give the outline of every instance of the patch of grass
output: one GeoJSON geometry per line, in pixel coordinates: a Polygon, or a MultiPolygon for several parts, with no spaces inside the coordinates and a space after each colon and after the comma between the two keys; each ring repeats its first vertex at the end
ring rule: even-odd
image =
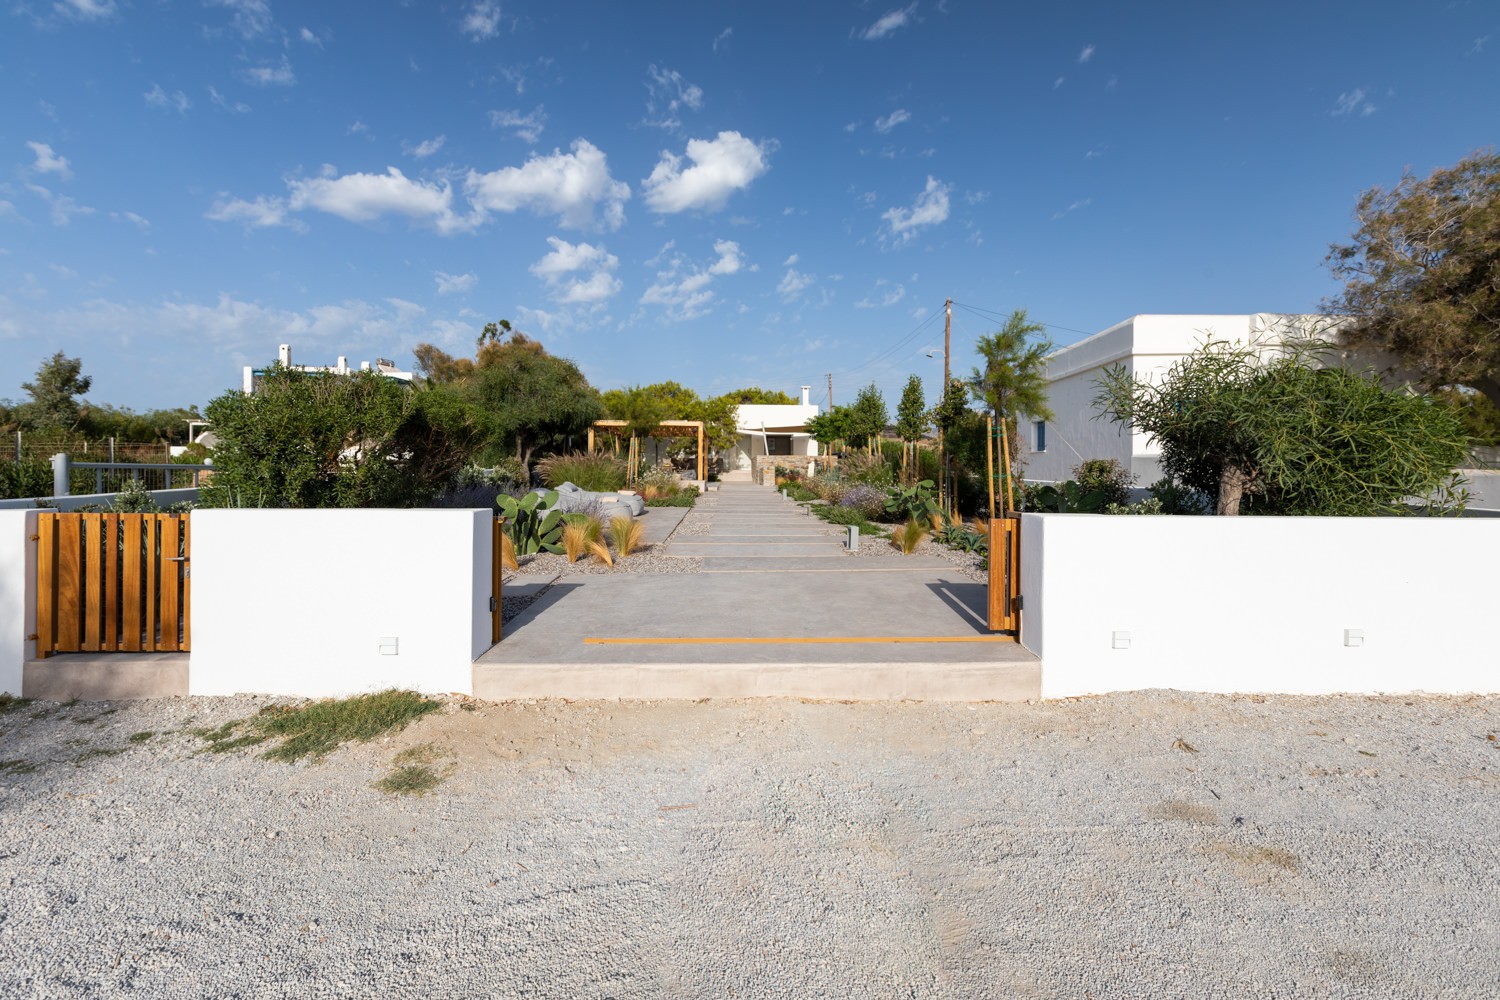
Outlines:
{"type": "Polygon", "coordinates": [[[444,757],[444,751],[430,743],[410,747],[393,757],[393,768],[386,776],[374,783],[374,787],[389,794],[410,795],[422,795],[434,789],[451,775],[453,768],[451,764],[440,771],[433,766],[444,757]]]}
{"type": "Polygon", "coordinates": [[[0,774],[27,774],[35,772],[38,766],[35,762],[17,759],[0,760],[0,774]]]}
{"type": "Polygon", "coordinates": [[[390,690],[372,694],[318,702],[299,708],[273,707],[264,711],[253,723],[264,736],[282,738],[283,742],[263,755],[269,759],[293,762],[308,757],[319,759],[343,744],[352,741],[366,742],[380,735],[401,730],[412,721],[440,708],[440,704],[411,691],[390,690]]]}
{"type": "Polygon", "coordinates": [[[72,761],[76,765],[81,765],[92,760],[114,756],[124,752],[125,748],[91,747],[80,754],[72,761]]]}
{"type": "Polygon", "coordinates": [[[631,517],[617,517],[611,520],[609,530],[619,557],[628,557],[640,547],[644,539],[644,524],[631,517]]]}
{"type": "Polygon", "coordinates": [[[154,731],[142,731],[131,734],[128,738],[128,742],[132,744],[142,744],[147,742],[159,734],[154,731]]]}
{"type": "Polygon", "coordinates": [[[54,713],[55,709],[51,708],[43,708],[31,713],[30,718],[34,720],[43,720],[51,717],[54,713]]]}
{"type": "Polygon", "coordinates": [[[3,714],[18,710],[30,704],[30,700],[18,697],[8,693],[0,693],[0,714],[3,714]]]}
{"type": "Polygon", "coordinates": [[[914,517],[895,530],[892,541],[895,546],[904,554],[912,554],[928,533],[924,525],[914,517]]]}
{"type": "Polygon", "coordinates": [[[118,711],[118,708],[108,708],[100,711],[93,715],[80,717],[70,720],[80,725],[93,723],[101,719],[118,711]]]}
{"type": "Polygon", "coordinates": [[[209,753],[224,753],[276,739],[282,741],[262,755],[269,759],[293,762],[306,758],[320,759],[347,742],[365,742],[390,732],[399,731],[412,721],[440,708],[440,704],[413,692],[393,689],[372,694],[316,702],[303,706],[269,705],[252,718],[230,720],[217,727],[196,729],[191,732],[206,742],[209,753]]]}

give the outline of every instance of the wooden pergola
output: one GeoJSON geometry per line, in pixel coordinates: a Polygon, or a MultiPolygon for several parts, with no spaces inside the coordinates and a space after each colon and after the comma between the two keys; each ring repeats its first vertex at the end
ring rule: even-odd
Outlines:
{"type": "MultiPolygon", "coordinates": [[[[702,481],[707,479],[707,458],[705,446],[705,425],[703,421],[683,420],[665,420],[657,424],[656,431],[663,431],[669,429],[690,429],[696,431],[696,458],[697,480],[702,481]]],[[[588,451],[592,453],[595,449],[596,429],[603,430],[620,431],[628,426],[626,421],[620,420],[603,419],[595,422],[588,430],[588,451]]],[[[662,436],[677,437],[686,435],[674,434],[662,436]]],[[[657,436],[654,430],[648,437],[657,436]]]]}

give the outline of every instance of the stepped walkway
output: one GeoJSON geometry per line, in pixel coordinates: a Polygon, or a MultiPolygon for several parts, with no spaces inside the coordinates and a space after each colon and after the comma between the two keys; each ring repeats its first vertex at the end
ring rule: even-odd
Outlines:
{"type": "MultiPolygon", "coordinates": [[[[477,697],[668,698],[775,696],[864,700],[1022,700],[1040,697],[1040,663],[1008,636],[989,634],[984,618],[988,591],[940,556],[872,557],[848,553],[842,539],[766,486],[728,484],[709,494],[659,542],[666,555],[702,558],[702,572],[561,577],[507,627],[504,639],[474,664],[477,697]]],[[[646,520],[673,511],[648,530],[648,539],[664,534],[677,511],[659,507],[646,520]]],[[[887,545],[884,540],[865,539],[862,545],[887,545]]]]}

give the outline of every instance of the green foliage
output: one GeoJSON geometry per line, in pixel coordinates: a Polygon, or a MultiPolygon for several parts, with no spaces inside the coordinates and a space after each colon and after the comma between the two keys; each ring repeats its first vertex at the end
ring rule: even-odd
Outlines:
{"type": "Polygon", "coordinates": [[[813,500],[820,499],[820,494],[807,486],[804,482],[788,482],[785,487],[788,497],[799,502],[808,502],[813,500]]]}
{"type": "Polygon", "coordinates": [[[854,484],[846,491],[838,502],[840,506],[852,508],[859,511],[865,519],[872,520],[884,515],[886,494],[885,488],[864,484],[854,484]]]}
{"type": "Polygon", "coordinates": [[[1105,505],[1122,505],[1128,503],[1132,486],[1137,478],[1114,459],[1090,459],[1082,462],[1072,470],[1073,479],[1087,492],[1100,492],[1103,496],[1105,505]]]}
{"type": "Polygon", "coordinates": [[[1348,244],[1331,246],[1326,261],[1334,275],[1346,281],[1343,291],[1328,305],[1330,311],[1355,316],[1354,324],[1342,332],[1350,343],[1390,352],[1429,389],[1459,384],[1479,391],[1500,408],[1500,224],[1500,154],[1477,152],[1421,181],[1408,172],[1393,189],[1372,188],[1361,195],[1354,214],[1359,227],[1348,244]]]}
{"type": "Polygon", "coordinates": [[[117,513],[134,513],[155,512],[160,510],[151,492],[138,479],[125,480],[111,505],[111,511],[117,513]]]}
{"type": "Polygon", "coordinates": [[[866,445],[881,433],[889,421],[888,411],[883,397],[876,384],[872,383],[859,391],[853,406],[849,409],[848,432],[847,439],[851,445],[858,446],[866,445]]]}
{"type": "Polygon", "coordinates": [[[976,351],[983,360],[982,366],[973,369],[969,382],[975,398],[989,411],[997,426],[1004,417],[1012,461],[1016,462],[1020,457],[1019,420],[1023,416],[1039,420],[1054,420],[1047,398],[1046,356],[1053,351],[1053,344],[1044,335],[1045,329],[1041,324],[1030,322],[1024,309],[1014,311],[999,332],[981,336],[976,344],[976,351]]]}
{"type": "Polygon", "coordinates": [[[689,508],[694,507],[700,492],[696,486],[688,486],[680,488],[674,495],[654,497],[645,501],[647,507],[684,507],[689,508]]]}
{"type": "Polygon", "coordinates": [[[933,517],[942,513],[936,499],[934,481],[924,479],[909,487],[894,486],[888,490],[884,505],[885,510],[892,520],[902,521],[914,518],[930,522],[933,517]]]}
{"type": "Polygon", "coordinates": [[[264,375],[255,394],[229,391],[210,402],[207,412],[217,434],[214,475],[200,495],[205,506],[312,507],[417,507],[432,500],[464,465],[483,437],[479,415],[453,394],[440,388],[415,390],[370,371],[342,375],[306,372],[276,366],[264,375]]]}
{"type": "Polygon", "coordinates": [[[1162,382],[1136,381],[1117,366],[1101,378],[1095,403],[1110,419],[1131,424],[1162,444],[1162,470],[1173,480],[1217,498],[1216,514],[1238,514],[1242,502],[1256,513],[1363,516],[1404,511],[1406,497],[1432,497],[1440,503],[1460,482],[1453,470],[1464,462],[1468,451],[1458,415],[1450,407],[1430,397],[1383,388],[1373,373],[1314,367],[1320,345],[1290,346],[1285,355],[1263,364],[1255,350],[1215,341],[1175,364],[1162,382]]]}
{"type": "Polygon", "coordinates": [[[1160,508],[1161,513],[1171,515],[1201,515],[1209,508],[1209,497],[1199,491],[1179,485],[1169,478],[1165,477],[1147,487],[1151,500],[1156,501],[1160,508]]]}
{"type": "Polygon", "coordinates": [[[834,472],[840,479],[849,484],[871,485],[884,488],[894,482],[894,472],[883,456],[860,453],[845,454],[839,461],[834,472]]]}
{"type": "Polygon", "coordinates": [[[515,332],[505,343],[489,343],[480,348],[472,375],[458,382],[464,395],[484,412],[491,439],[513,448],[517,461],[529,467],[532,452],[542,447],[555,447],[568,437],[581,435],[604,412],[598,392],[589,384],[574,362],[548,354],[539,343],[515,332]]]}
{"type": "Polygon", "coordinates": [[[724,394],[724,398],[732,399],[736,404],[761,405],[796,405],[798,401],[786,393],[778,390],[764,390],[758,387],[747,387],[724,394]]]}
{"type": "Polygon", "coordinates": [[[963,381],[955,378],[951,380],[946,388],[942,398],[930,413],[931,422],[946,434],[954,428],[970,412],[968,408],[969,389],[963,381]]]}
{"type": "Polygon", "coordinates": [[[30,399],[17,408],[22,429],[50,432],[73,430],[78,426],[82,415],[82,405],[75,397],[86,394],[91,386],[91,377],[81,375],[82,363],[80,358],[69,358],[59,351],[38,367],[34,382],[22,383],[21,388],[29,394],[30,399]]]}
{"type": "Polygon", "coordinates": [[[626,467],[624,462],[606,453],[572,453],[549,456],[537,462],[537,468],[545,485],[556,488],[566,482],[570,482],[589,492],[614,492],[624,488],[626,483],[626,467]]]}
{"type": "Polygon", "coordinates": [[[830,523],[838,525],[855,525],[860,527],[862,531],[877,533],[880,529],[872,522],[857,508],[844,506],[837,504],[828,504],[809,508],[815,515],[830,523]]]}
{"type": "Polygon", "coordinates": [[[505,520],[502,530],[510,538],[517,556],[534,554],[540,551],[559,553],[564,551],[562,543],[562,510],[555,508],[559,498],[558,492],[549,490],[544,492],[529,492],[519,499],[504,495],[497,497],[495,501],[501,515],[505,520]]]}
{"type": "Polygon", "coordinates": [[[52,466],[44,459],[27,457],[17,461],[0,461],[0,499],[15,499],[51,496],[53,490],[52,466]]]}
{"type": "Polygon", "coordinates": [[[1107,503],[1102,513],[1113,515],[1160,515],[1166,513],[1161,500],[1155,497],[1149,497],[1135,504],[1124,504],[1115,502],[1107,503]]]}
{"type": "Polygon", "coordinates": [[[918,440],[925,435],[930,422],[928,417],[922,383],[918,375],[910,375],[896,410],[896,431],[901,440],[910,443],[918,440]]]}
{"type": "Polygon", "coordinates": [[[851,433],[851,412],[848,406],[835,406],[829,411],[817,414],[808,420],[806,427],[808,434],[822,446],[830,446],[839,441],[848,439],[851,433]]]}
{"type": "Polygon", "coordinates": [[[1039,512],[1062,513],[1100,513],[1108,500],[1102,490],[1088,490],[1077,482],[1070,480],[1055,484],[1045,484],[1031,488],[1026,492],[1027,509],[1039,512]]]}
{"type": "Polygon", "coordinates": [[[405,748],[394,757],[391,771],[373,784],[376,789],[392,795],[424,795],[434,789],[453,773],[454,766],[451,762],[440,771],[433,766],[445,758],[445,753],[434,744],[428,743],[405,748]]]}
{"type": "Polygon", "coordinates": [[[1454,408],[1460,417],[1464,433],[1474,445],[1484,447],[1500,447],[1500,409],[1486,397],[1472,390],[1449,386],[1435,391],[1431,394],[1454,408]]]}

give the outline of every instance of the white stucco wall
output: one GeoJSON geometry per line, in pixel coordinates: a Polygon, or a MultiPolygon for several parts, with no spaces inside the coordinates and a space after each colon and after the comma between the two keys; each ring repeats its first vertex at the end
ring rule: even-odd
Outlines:
{"type": "MultiPolygon", "coordinates": [[[[753,466],[753,458],[765,454],[762,431],[769,434],[787,434],[790,428],[804,428],[809,420],[818,415],[820,408],[815,404],[740,404],[737,410],[737,426],[741,432],[736,445],[723,455],[726,469],[750,470],[753,466]]],[[[792,455],[818,455],[818,444],[805,434],[794,434],[791,443],[792,455]]]]}
{"type": "Polygon", "coordinates": [[[482,510],[263,510],[196,510],[192,515],[192,647],[189,684],[192,695],[223,695],[244,692],[335,697],[399,686],[430,693],[472,692],[472,661],[490,645],[491,512],[482,510]],[[398,639],[396,655],[381,654],[383,637],[398,639]]]}
{"type": "Polygon", "coordinates": [[[1500,692],[1500,651],[1492,624],[1496,597],[1495,566],[1500,564],[1500,519],[1378,518],[1173,517],[1024,514],[1022,528],[1022,643],[1042,659],[1042,696],[1052,698],[1154,688],[1216,692],[1367,693],[1422,691],[1436,693],[1500,692]],[[1344,630],[1362,630],[1363,645],[1346,646],[1344,630]],[[1113,649],[1114,632],[1129,632],[1129,648],[1113,649]]]}
{"type": "Polygon", "coordinates": [[[0,692],[21,697],[24,662],[35,657],[35,642],[27,637],[35,632],[35,585],[37,545],[30,537],[37,533],[37,511],[0,510],[0,692]]]}

